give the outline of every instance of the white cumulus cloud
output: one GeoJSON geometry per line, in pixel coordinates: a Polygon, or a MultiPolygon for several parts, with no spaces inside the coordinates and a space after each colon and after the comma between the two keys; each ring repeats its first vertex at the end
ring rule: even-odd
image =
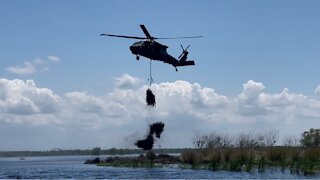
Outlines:
{"type": "Polygon", "coordinates": [[[2,112],[9,114],[21,115],[40,114],[48,114],[56,112],[58,109],[58,104],[60,97],[54,94],[51,89],[43,88],[37,88],[33,80],[29,80],[25,81],[17,79],[11,80],[0,78],[0,99],[2,106],[2,112]]]}
{"type": "Polygon", "coordinates": [[[95,113],[99,112],[103,110],[105,105],[105,102],[101,99],[92,95],[89,95],[85,92],[72,92],[70,93],[66,93],[66,95],[65,95],[68,101],[71,105],[71,107],[72,107],[81,112],[85,112],[90,113],[90,112],[95,113]]]}
{"type": "Polygon", "coordinates": [[[27,61],[23,63],[25,64],[21,66],[11,66],[6,68],[6,72],[7,71],[10,73],[18,75],[24,75],[33,74],[37,72],[47,71],[49,69],[46,65],[50,62],[60,62],[60,58],[56,56],[51,56],[51,55],[46,58],[48,59],[43,59],[37,58],[31,61],[27,61]]]}
{"type": "MultiPolygon", "coordinates": [[[[279,130],[280,135],[299,135],[309,128],[318,127],[320,116],[320,102],[319,98],[291,92],[286,88],[277,93],[267,93],[263,83],[250,80],[243,85],[243,90],[236,96],[226,96],[210,87],[204,87],[199,84],[181,80],[153,84],[151,88],[156,97],[156,108],[147,107],[145,102],[147,85],[141,85],[138,78],[125,74],[116,78],[113,89],[102,96],[98,96],[85,92],[67,92],[61,96],[57,95],[51,89],[37,87],[36,83],[32,80],[23,81],[18,79],[11,80],[0,78],[0,125],[11,124],[12,128],[31,125],[36,125],[46,129],[54,134],[61,134],[61,139],[56,139],[56,142],[69,141],[73,137],[73,142],[80,142],[79,136],[91,142],[82,142],[84,148],[89,144],[99,143],[94,146],[109,147],[120,147],[128,135],[140,132],[144,135],[149,123],[157,121],[165,122],[165,129],[162,140],[165,145],[173,147],[180,147],[191,146],[192,136],[199,131],[206,132],[220,131],[227,133],[233,133],[261,129],[272,129],[279,130]],[[179,145],[173,137],[179,138],[179,145]]],[[[44,133],[42,138],[48,138],[44,133]]]]}
{"type": "Polygon", "coordinates": [[[34,73],[37,71],[34,65],[30,62],[26,61],[23,66],[17,66],[7,67],[6,70],[11,73],[19,75],[33,74],[34,73]]]}
{"type": "Polygon", "coordinates": [[[115,78],[115,84],[117,88],[130,88],[134,87],[140,83],[140,80],[136,77],[131,76],[127,74],[123,74],[122,76],[115,78]]]}
{"type": "Polygon", "coordinates": [[[60,58],[56,56],[50,55],[49,54],[48,59],[49,61],[56,62],[60,62],[60,58]]]}

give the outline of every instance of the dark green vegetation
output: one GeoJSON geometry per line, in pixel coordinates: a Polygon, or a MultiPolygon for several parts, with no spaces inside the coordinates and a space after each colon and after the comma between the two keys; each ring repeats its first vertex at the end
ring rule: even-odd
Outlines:
{"type": "Polygon", "coordinates": [[[267,131],[263,133],[242,133],[235,136],[234,140],[231,140],[230,136],[226,134],[212,133],[208,135],[199,135],[194,138],[194,143],[197,148],[198,149],[186,151],[181,154],[181,161],[192,166],[192,168],[204,168],[214,170],[246,171],[250,171],[254,168],[260,172],[264,172],[266,168],[281,168],[282,170],[289,169],[293,173],[308,175],[318,173],[320,172],[320,150],[319,141],[320,133],[319,129],[311,129],[303,133],[300,141],[291,137],[284,139],[282,146],[276,146],[278,135],[277,131],[267,131]]]}
{"type": "Polygon", "coordinates": [[[266,168],[270,168],[277,167],[283,170],[288,169],[293,173],[301,174],[302,173],[306,175],[311,174],[320,173],[320,147],[305,148],[295,147],[275,147],[271,148],[263,147],[258,148],[254,147],[252,148],[218,148],[193,150],[187,151],[181,154],[181,158],[182,162],[188,164],[193,168],[216,170],[245,171],[250,171],[257,168],[259,172],[264,172],[266,168]]]}
{"type": "Polygon", "coordinates": [[[180,157],[176,157],[167,155],[160,155],[156,156],[153,152],[148,151],[146,156],[132,157],[111,157],[100,161],[100,159],[92,162],[101,166],[132,167],[158,167],[175,164],[182,168],[207,169],[214,171],[220,170],[239,171],[253,171],[263,172],[267,169],[277,168],[283,171],[288,170],[292,173],[308,175],[320,173],[320,157],[319,136],[319,130],[315,129],[311,129],[303,133],[300,140],[292,137],[288,137],[283,140],[282,146],[277,146],[278,132],[273,130],[260,133],[242,133],[238,134],[232,138],[228,134],[214,133],[206,135],[197,135],[193,142],[197,149],[186,149],[182,150],[180,157]]]}

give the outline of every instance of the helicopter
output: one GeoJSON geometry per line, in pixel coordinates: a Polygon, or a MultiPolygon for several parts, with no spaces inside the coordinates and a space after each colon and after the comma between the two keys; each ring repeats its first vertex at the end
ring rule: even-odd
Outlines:
{"type": "Polygon", "coordinates": [[[100,34],[100,36],[106,36],[123,38],[136,39],[144,40],[145,41],[140,41],[133,43],[130,47],[132,54],[136,55],[136,60],[139,60],[141,55],[142,56],[148,58],[151,60],[155,60],[170,64],[174,67],[176,71],[178,71],[177,67],[182,66],[188,66],[195,65],[195,62],[192,60],[187,60],[188,52],[189,44],[185,49],[181,44],[182,52],[180,55],[177,59],[167,53],[166,49],[167,51],[168,46],[159,43],[154,40],[159,39],[171,39],[192,38],[199,38],[203,36],[178,37],[164,38],[159,38],[151,36],[150,34],[144,25],[140,25],[140,26],[146,37],[128,36],[122,35],[104,34],[100,34]]]}

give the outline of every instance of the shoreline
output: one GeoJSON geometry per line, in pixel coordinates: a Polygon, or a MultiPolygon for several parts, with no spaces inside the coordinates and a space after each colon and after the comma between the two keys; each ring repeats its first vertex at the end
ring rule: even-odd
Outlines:
{"type": "Polygon", "coordinates": [[[123,167],[153,167],[166,165],[178,164],[182,163],[181,158],[180,160],[180,155],[159,154],[158,155],[149,152],[145,155],[133,156],[126,156],[128,157],[120,156],[114,156],[106,157],[108,158],[101,160],[98,156],[94,159],[90,160],[90,159],[85,162],[85,164],[95,164],[98,166],[102,166],[123,167]]]}
{"type": "Polygon", "coordinates": [[[279,170],[283,172],[288,171],[292,174],[302,175],[306,176],[311,175],[320,175],[320,161],[306,158],[307,153],[305,152],[295,158],[291,158],[286,155],[278,154],[279,159],[274,157],[278,150],[276,149],[272,150],[271,153],[273,158],[267,157],[270,152],[258,151],[248,151],[248,149],[217,149],[211,150],[205,149],[207,150],[192,150],[174,156],[166,154],[156,154],[149,150],[145,155],[127,157],[119,156],[111,156],[105,159],[96,158],[91,160],[87,160],[84,164],[95,164],[99,166],[121,167],[138,168],[171,167],[185,169],[205,170],[218,171],[243,172],[255,172],[264,173],[266,170],[275,169],[279,170]]]}

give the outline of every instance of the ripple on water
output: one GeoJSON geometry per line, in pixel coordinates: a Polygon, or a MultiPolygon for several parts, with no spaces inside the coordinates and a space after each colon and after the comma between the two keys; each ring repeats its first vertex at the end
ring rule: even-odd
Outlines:
{"type": "Polygon", "coordinates": [[[163,179],[171,179],[175,178],[184,179],[191,179],[195,178],[200,179],[254,179],[297,179],[316,178],[320,178],[320,174],[313,176],[303,176],[294,174],[290,174],[290,170],[283,173],[279,170],[267,170],[263,173],[253,172],[252,173],[244,172],[216,171],[203,170],[181,169],[175,167],[155,168],[127,168],[105,167],[83,164],[86,159],[93,158],[86,156],[72,157],[46,157],[26,158],[25,162],[17,159],[0,158],[0,179],[71,179],[107,179],[111,178],[132,179],[148,179],[152,178],[163,179]]]}

